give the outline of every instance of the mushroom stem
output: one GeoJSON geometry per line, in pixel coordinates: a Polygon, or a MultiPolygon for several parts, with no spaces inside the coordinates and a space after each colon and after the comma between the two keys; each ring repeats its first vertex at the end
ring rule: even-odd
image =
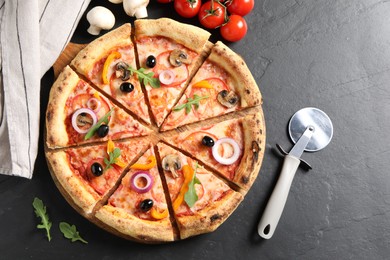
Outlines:
{"type": "Polygon", "coordinates": [[[140,8],[136,10],[135,15],[136,18],[144,18],[148,16],[148,15],[147,11],[146,6],[144,6],[140,7],[140,8]]]}
{"type": "Polygon", "coordinates": [[[97,26],[93,25],[89,25],[91,26],[87,29],[87,32],[91,34],[92,35],[99,35],[101,30],[101,28],[97,26]]]}
{"type": "Polygon", "coordinates": [[[178,175],[175,169],[174,165],[170,165],[169,169],[170,169],[171,172],[173,177],[176,178],[178,177],[178,175]]]}

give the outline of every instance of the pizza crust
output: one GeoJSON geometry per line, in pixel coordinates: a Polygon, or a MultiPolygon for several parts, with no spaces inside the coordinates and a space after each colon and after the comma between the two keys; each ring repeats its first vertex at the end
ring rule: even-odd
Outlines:
{"type": "Polygon", "coordinates": [[[187,24],[180,23],[171,19],[167,18],[161,18],[156,20],[142,19],[135,20],[135,36],[137,40],[143,37],[154,36],[160,36],[169,38],[178,43],[183,45],[188,48],[200,54],[205,44],[210,36],[210,33],[198,27],[187,24]]]}
{"type": "Polygon", "coordinates": [[[264,117],[262,112],[257,112],[257,113],[245,116],[243,120],[244,142],[243,156],[232,181],[236,184],[243,189],[240,191],[244,194],[249,190],[253,183],[256,179],[260,169],[263,159],[265,147],[265,126],[264,117]]]}
{"type": "Polygon", "coordinates": [[[63,151],[54,152],[48,151],[46,155],[47,160],[51,174],[57,186],[60,190],[69,203],[79,212],[84,216],[88,218],[96,204],[101,198],[85,181],[74,174],[74,170],[70,168],[70,163],[65,152],[63,151]]]}
{"type": "Polygon", "coordinates": [[[107,33],[93,41],[89,44],[82,50],[78,53],[71,63],[71,66],[76,68],[79,73],[86,75],[92,70],[96,62],[107,56],[112,50],[122,47],[130,46],[133,47],[133,45],[130,37],[131,33],[131,25],[127,23],[116,29],[107,33]]]}
{"type": "Polygon", "coordinates": [[[225,70],[229,75],[229,80],[233,80],[233,86],[239,87],[234,90],[239,92],[241,107],[250,107],[257,106],[262,104],[262,97],[256,82],[242,57],[237,54],[224,44],[222,42],[218,41],[211,50],[211,54],[208,58],[208,60],[216,64],[225,70]]]}
{"type": "Polygon", "coordinates": [[[143,220],[136,217],[127,213],[125,210],[107,205],[105,205],[96,212],[95,217],[105,224],[114,229],[114,233],[127,236],[131,239],[135,239],[139,242],[149,243],[164,242],[174,241],[174,236],[172,226],[169,217],[159,220],[150,221],[148,220],[143,220]]]}
{"type": "Polygon", "coordinates": [[[46,145],[50,148],[54,148],[63,147],[67,145],[69,140],[68,135],[66,129],[66,125],[64,124],[66,117],[66,112],[65,108],[67,99],[79,82],[79,78],[77,74],[68,66],[66,66],[63,71],[53,85],[49,96],[49,100],[46,112],[46,145]]]}
{"type": "Polygon", "coordinates": [[[207,207],[199,211],[194,213],[194,215],[188,216],[176,217],[177,219],[180,232],[180,239],[185,239],[197,235],[214,231],[217,228],[231,215],[243,199],[243,195],[239,193],[231,190],[220,200],[214,202],[207,207]]]}

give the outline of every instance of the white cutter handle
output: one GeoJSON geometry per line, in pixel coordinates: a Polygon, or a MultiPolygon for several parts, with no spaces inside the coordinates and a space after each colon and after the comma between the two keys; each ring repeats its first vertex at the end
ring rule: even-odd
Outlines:
{"type": "Polygon", "coordinates": [[[288,196],[292,181],[294,177],[298,167],[300,163],[300,159],[290,155],[286,155],[284,161],[282,169],[279,178],[266,207],[258,226],[258,234],[262,237],[269,240],[272,236],[276,228],[283,211],[288,196]]]}

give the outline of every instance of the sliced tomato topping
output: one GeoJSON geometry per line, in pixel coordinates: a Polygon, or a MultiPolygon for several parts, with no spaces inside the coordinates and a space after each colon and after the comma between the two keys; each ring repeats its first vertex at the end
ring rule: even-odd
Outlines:
{"type": "Polygon", "coordinates": [[[186,81],[189,75],[187,65],[183,64],[181,66],[175,67],[170,64],[169,60],[169,56],[171,52],[172,51],[165,51],[157,56],[157,64],[153,69],[154,74],[155,72],[155,77],[158,77],[162,71],[167,70],[169,70],[173,72],[175,76],[175,78],[171,84],[167,85],[161,84],[161,86],[170,87],[178,86],[179,85],[186,81]]]}
{"type": "Polygon", "coordinates": [[[88,106],[88,101],[92,98],[93,98],[97,99],[100,103],[100,107],[98,113],[102,116],[106,114],[110,109],[110,108],[108,104],[105,100],[106,99],[99,97],[100,98],[96,98],[93,94],[89,94],[85,93],[84,94],[80,94],[76,96],[72,99],[71,108],[72,106],[72,111],[74,111],[80,108],[87,108],[88,106]]]}
{"type": "Polygon", "coordinates": [[[183,141],[180,141],[179,145],[186,148],[189,153],[195,153],[202,157],[211,157],[212,153],[210,148],[203,145],[202,144],[202,140],[205,135],[210,136],[214,141],[218,140],[218,137],[208,132],[204,131],[198,131],[192,133],[181,139],[183,141]]]}

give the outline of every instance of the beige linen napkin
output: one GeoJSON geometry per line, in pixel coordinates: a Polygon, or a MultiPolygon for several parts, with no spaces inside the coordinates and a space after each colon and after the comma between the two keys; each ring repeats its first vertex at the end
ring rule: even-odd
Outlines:
{"type": "Polygon", "coordinates": [[[91,0],[69,0],[65,1],[55,0],[0,0],[0,65],[1,69],[0,86],[0,174],[10,175],[31,178],[38,149],[40,110],[40,79],[55,61],[70,39],[80,19],[91,0]]]}

